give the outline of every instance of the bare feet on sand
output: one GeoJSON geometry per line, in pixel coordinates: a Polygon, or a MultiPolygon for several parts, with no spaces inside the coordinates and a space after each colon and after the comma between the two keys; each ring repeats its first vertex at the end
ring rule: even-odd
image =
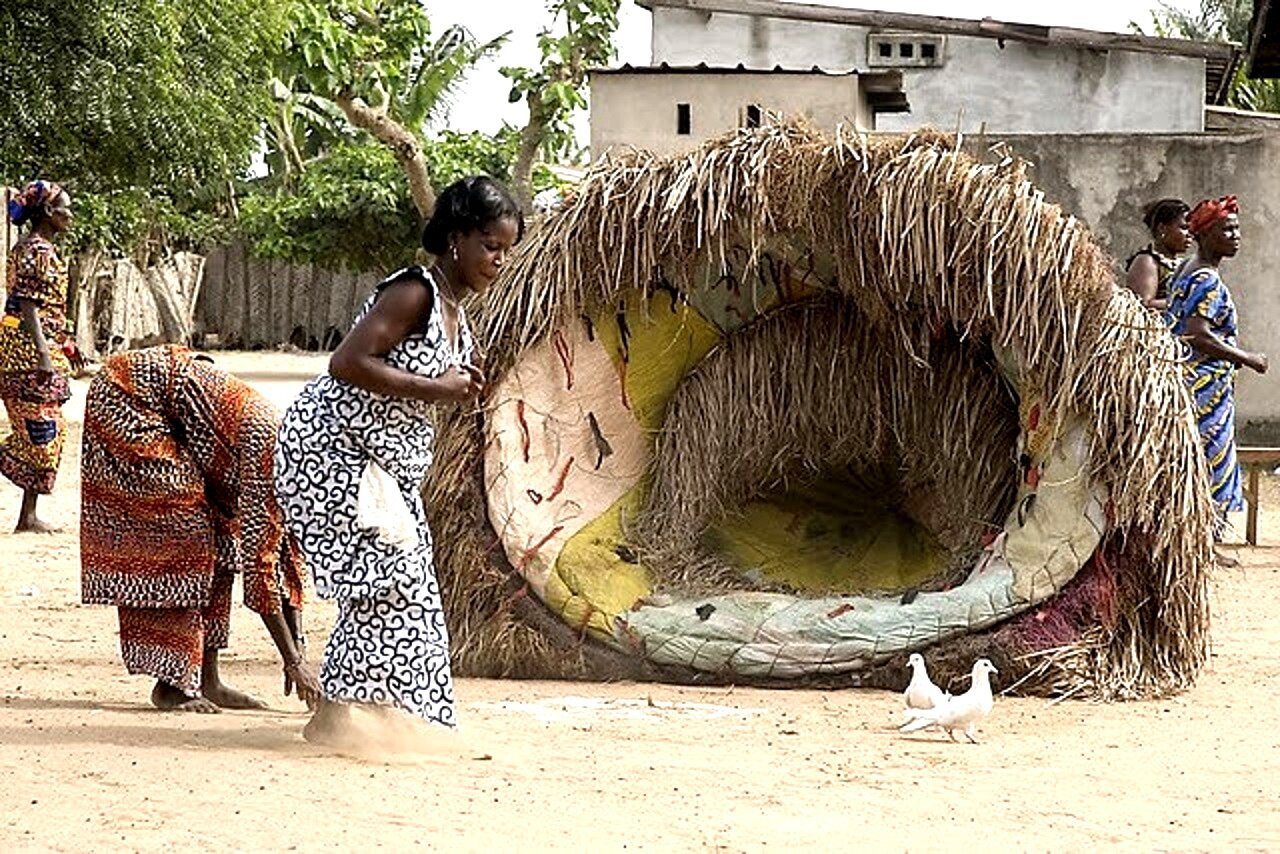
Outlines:
{"type": "Polygon", "coordinates": [[[177,711],[201,714],[214,714],[222,711],[212,702],[203,696],[190,697],[175,687],[158,681],[151,694],[151,701],[157,708],[167,711],[177,711]]]}
{"type": "Polygon", "coordinates": [[[14,530],[15,533],[30,533],[53,534],[59,533],[63,531],[62,527],[42,520],[33,516],[20,518],[14,530]]]}
{"type": "Polygon", "coordinates": [[[491,754],[473,749],[460,740],[453,729],[424,721],[393,708],[368,704],[340,703],[322,700],[319,708],[303,731],[303,737],[313,744],[365,759],[466,758],[485,760],[492,759],[491,754]]]}
{"type": "Polygon", "coordinates": [[[303,730],[303,737],[311,743],[340,750],[350,750],[360,739],[352,722],[349,705],[321,699],[317,709],[303,730]]]}
{"type": "Polygon", "coordinates": [[[201,688],[203,696],[222,709],[265,709],[269,707],[265,701],[219,682],[212,685],[205,685],[201,688]]]}
{"type": "Polygon", "coordinates": [[[210,685],[202,686],[201,693],[198,697],[190,697],[179,689],[162,681],[158,681],[152,691],[151,700],[156,707],[164,710],[192,712],[203,714],[217,713],[224,709],[262,709],[267,708],[266,702],[218,682],[210,685]]]}

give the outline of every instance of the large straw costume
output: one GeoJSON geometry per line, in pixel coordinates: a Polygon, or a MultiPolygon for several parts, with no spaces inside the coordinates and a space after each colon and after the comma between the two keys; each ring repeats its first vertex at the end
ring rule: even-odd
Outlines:
{"type": "Polygon", "coordinates": [[[1108,261],[1079,223],[1043,199],[1015,160],[980,164],[942,136],[830,138],[789,123],[731,135],[671,159],[634,152],[604,159],[565,207],[526,238],[480,313],[477,330],[492,382],[485,415],[446,414],[426,490],[457,671],[480,675],[899,685],[908,653],[924,649],[944,682],[959,678],[978,654],[989,656],[1021,690],[1121,698],[1177,691],[1191,684],[1206,655],[1211,518],[1204,463],[1171,336],[1113,277],[1108,261]]]}

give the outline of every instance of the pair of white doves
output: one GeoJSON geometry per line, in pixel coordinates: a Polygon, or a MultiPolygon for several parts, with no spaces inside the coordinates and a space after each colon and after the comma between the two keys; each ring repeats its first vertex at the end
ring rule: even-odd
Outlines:
{"type": "Polygon", "coordinates": [[[913,653],[907,661],[914,674],[903,695],[906,706],[903,722],[899,728],[901,732],[907,733],[935,726],[945,730],[951,739],[955,741],[954,730],[962,730],[970,742],[976,744],[975,731],[977,724],[989,715],[994,705],[989,675],[998,672],[988,659],[980,658],[972,665],[972,686],[964,693],[954,697],[943,691],[930,680],[923,657],[918,653],[913,653]]]}

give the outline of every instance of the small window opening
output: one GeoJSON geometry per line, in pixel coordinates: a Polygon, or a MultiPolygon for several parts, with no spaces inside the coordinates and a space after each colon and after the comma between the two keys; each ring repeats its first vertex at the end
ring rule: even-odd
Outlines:
{"type": "Polygon", "coordinates": [[[689,103],[677,103],[677,128],[676,130],[678,135],[691,135],[691,108],[689,103]]]}
{"type": "Polygon", "coordinates": [[[762,115],[760,105],[752,104],[746,107],[746,115],[745,126],[748,128],[757,128],[761,126],[761,121],[762,115]]]}
{"type": "Polygon", "coordinates": [[[914,44],[910,42],[903,42],[899,44],[899,54],[901,58],[908,59],[914,57],[914,44]]]}
{"type": "Polygon", "coordinates": [[[921,51],[921,59],[932,60],[936,58],[936,44],[926,42],[920,45],[921,51]]]}
{"type": "Polygon", "coordinates": [[[877,44],[879,57],[888,59],[892,57],[892,44],[889,42],[880,42],[877,44]]]}

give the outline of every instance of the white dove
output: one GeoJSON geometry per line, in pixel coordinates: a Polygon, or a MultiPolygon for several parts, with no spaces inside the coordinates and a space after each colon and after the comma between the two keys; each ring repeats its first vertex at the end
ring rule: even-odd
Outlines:
{"type": "Polygon", "coordinates": [[[937,726],[945,730],[950,738],[955,741],[954,730],[962,729],[971,743],[977,743],[974,733],[977,723],[988,716],[993,706],[993,698],[989,678],[990,674],[998,672],[988,659],[982,657],[974,663],[972,671],[972,684],[969,690],[931,709],[908,709],[906,713],[909,719],[900,728],[901,732],[906,733],[937,726]]]}
{"type": "Polygon", "coordinates": [[[913,674],[909,683],[903,694],[906,709],[930,709],[946,701],[948,695],[932,682],[928,674],[925,661],[920,653],[912,653],[908,659],[907,664],[908,668],[912,670],[913,674]]]}

